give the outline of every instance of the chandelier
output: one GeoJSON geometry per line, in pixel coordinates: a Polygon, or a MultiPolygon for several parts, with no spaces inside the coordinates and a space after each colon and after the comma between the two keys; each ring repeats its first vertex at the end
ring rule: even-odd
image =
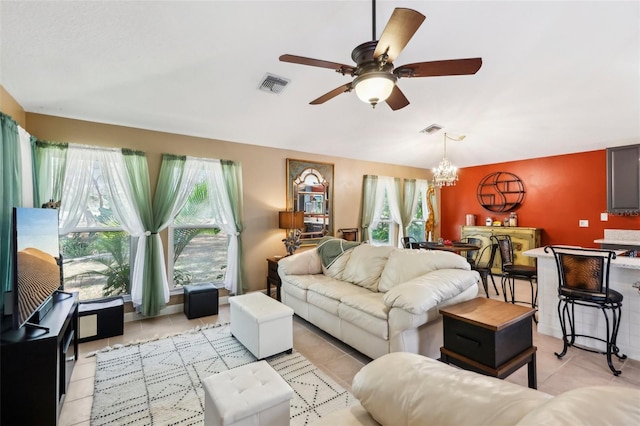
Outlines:
{"type": "Polygon", "coordinates": [[[433,183],[440,188],[444,186],[454,186],[458,180],[457,169],[448,159],[446,155],[446,143],[448,139],[459,141],[463,139],[466,136],[461,136],[457,138],[453,138],[444,133],[444,153],[442,159],[437,167],[433,169],[433,183]]]}

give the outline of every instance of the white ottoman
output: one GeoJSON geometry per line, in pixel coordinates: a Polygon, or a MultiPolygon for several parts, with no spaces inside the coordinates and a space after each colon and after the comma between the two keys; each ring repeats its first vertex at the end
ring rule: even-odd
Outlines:
{"type": "Polygon", "coordinates": [[[230,308],[230,318],[231,334],[235,337],[259,360],[286,351],[291,353],[293,345],[292,324],[293,309],[260,292],[256,292],[229,298],[230,308]]]}
{"type": "Polygon", "coordinates": [[[209,377],[202,381],[205,395],[205,406],[204,425],[209,426],[274,426],[289,425],[290,417],[290,400],[293,395],[293,390],[288,384],[265,360],[237,367],[209,377]]]}

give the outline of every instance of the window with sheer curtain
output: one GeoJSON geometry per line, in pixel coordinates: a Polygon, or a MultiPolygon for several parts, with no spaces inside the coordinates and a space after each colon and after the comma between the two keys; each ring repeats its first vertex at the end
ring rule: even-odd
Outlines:
{"type": "Polygon", "coordinates": [[[380,245],[387,245],[398,246],[404,234],[402,227],[402,220],[400,212],[400,178],[395,178],[382,176],[378,176],[374,192],[372,220],[368,228],[369,233],[368,236],[371,244],[380,245]]]}
{"type": "Polygon", "coordinates": [[[170,283],[170,288],[180,288],[185,284],[212,283],[223,288],[227,264],[227,245],[228,237],[216,221],[216,216],[212,210],[213,206],[209,200],[210,194],[217,189],[208,187],[203,170],[198,175],[185,204],[169,226],[169,276],[173,278],[170,283]]]}
{"type": "Polygon", "coordinates": [[[94,159],[91,166],[90,183],[86,188],[87,196],[76,223],[66,228],[64,233],[60,238],[61,250],[63,257],[64,286],[66,291],[77,291],[81,300],[94,299],[114,295],[130,294],[130,276],[131,238],[114,215],[112,205],[118,200],[113,200],[110,191],[106,188],[107,184],[98,159],[94,159]]]}
{"type": "Polygon", "coordinates": [[[429,207],[427,201],[427,197],[429,186],[428,180],[405,180],[405,205],[408,210],[409,216],[406,227],[407,235],[416,241],[427,241],[427,236],[425,231],[425,227],[429,212],[429,207]]]}

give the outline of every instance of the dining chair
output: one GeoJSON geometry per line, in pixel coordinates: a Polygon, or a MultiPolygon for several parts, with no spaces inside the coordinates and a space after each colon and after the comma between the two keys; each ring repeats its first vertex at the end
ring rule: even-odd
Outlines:
{"type": "Polygon", "coordinates": [[[612,354],[620,360],[627,359],[626,355],[621,354],[616,342],[620,323],[623,295],[617,291],[609,288],[609,274],[611,260],[616,258],[615,252],[609,250],[589,249],[555,246],[546,246],[544,252],[552,251],[555,260],[558,274],[558,313],[563,335],[563,351],[555,354],[560,360],[566,354],[569,347],[573,347],[591,352],[605,354],[609,368],[616,377],[622,372],[614,367],[612,361],[612,354]],[[606,337],[576,333],[576,325],[581,326],[582,332],[589,325],[580,320],[576,321],[575,305],[592,308],[596,308],[603,312],[605,319],[606,337]],[[599,350],[575,343],[576,337],[592,339],[605,343],[606,351],[599,350]],[[608,313],[613,314],[611,322],[608,313]]]}
{"type": "Polygon", "coordinates": [[[415,238],[408,236],[410,237],[403,237],[402,240],[403,247],[409,249],[420,249],[419,244],[415,238]]]}
{"type": "Polygon", "coordinates": [[[498,234],[490,236],[492,243],[497,244],[500,255],[501,263],[501,285],[505,302],[507,302],[507,286],[511,295],[511,303],[530,303],[532,308],[536,309],[538,292],[537,285],[537,269],[535,266],[515,264],[513,245],[510,235],[505,235],[498,234]],[[531,301],[519,301],[515,300],[515,283],[516,279],[528,280],[531,288],[531,301]]]}
{"type": "MultiPolygon", "coordinates": [[[[479,253],[479,250],[469,250],[465,252],[465,256],[468,262],[472,265],[476,262],[476,259],[479,253]]],[[[480,247],[482,247],[483,243],[482,239],[471,237],[464,237],[460,241],[480,247]]]]}
{"type": "Polygon", "coordinates": [[[497,244],[494,243],[483,246],[478,252],[472,263],[470,263],[472,269],[479,273],[482,281],[486,297],[489,298],[488,283],[488,278],[490,277],[497,296],[499,293],[492,273],[492,269],[494,262],[496,253],[498,249],[497,244]]]}

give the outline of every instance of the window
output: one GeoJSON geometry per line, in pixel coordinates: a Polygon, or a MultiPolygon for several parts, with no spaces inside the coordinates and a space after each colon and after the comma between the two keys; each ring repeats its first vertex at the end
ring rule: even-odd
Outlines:
{"type": "Polygon", "coordinates": [[[222,287],[227,265],[227,254],[228,238],[215,221],[216,216],[212,210],[212,203],[208,200],[210,188],[207,187],[205,176],[201,173],[185,205],[180,211],[169,227],[169,275],[170,287],[180,288],[184,285],[201,283],[206,282],[213,283],[222,287]]]}
{"type": "Polygon", "coordinates": [[[384,197],[380,214],[374,219],[373,226],[370,231],[370,239],[372,244],[377,245],[394,245],[396,240],[396,228],[395,223],[391,217],[391,210],[389,204],[389,200],[386,189],[384,192],[384,197]]]}
{"type": "Polygon", "coordinates": [[[417,241],[425,241],[425,226],[427,217],[428,209],[426,202],[424,190],[420,189],[417,193],[417,201],[411,221],[408,226],[407,231],[407,236],[411,237],[417,241]]]}
{"type": "Polygon", "coordinates": [[[112,201],[105,187],[105,181],[98,162],[94,160],[89,193],[80,221],[70,232],[60,238],[63,265],[64,287],[66,291],[78,291],[80,300],[94,299],[113,295],[128,294],[130,290],[130,263],[131,239],[115,218],[111,209],[112,201]]]}

